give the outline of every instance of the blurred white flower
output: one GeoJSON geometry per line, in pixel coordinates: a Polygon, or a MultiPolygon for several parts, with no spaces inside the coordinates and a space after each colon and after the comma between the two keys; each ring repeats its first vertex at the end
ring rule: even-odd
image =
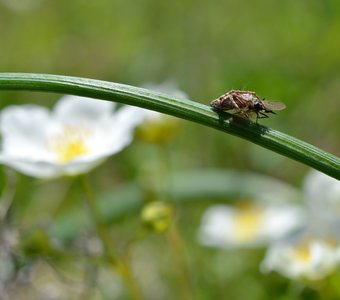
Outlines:
{"type": "Polygon", "coordinates": [[[300,207],[295,205],[262,205],[258,203],[246,204],[248,205],[238,206],[216,205],[211,207],[204,213],[198,235],[199,241],[204,245],[222,248],[243,247],[251,247],[262,246],[272,241],[283,237],[296,230],[302,225],[304,218],[304,214],[300,207]]]}
{"type": "Polygon", "coordinates": [[[306,207],[310,216],[310,220],[306,226],[308,230],[319,236],[331,235],[334,238],[340,241],[340,230],[339,232],[340,224],[340,181],[333,178],[320,172],[313,170],[306,176],[303,187],[305,198],[306,207]]]}
{"type": "Polygon", "coordinates": [[[76,96],[63,96],[55,106],[52,112],[42,106],[32,105],[10,106],[4,109],[0,115],[0,133],[2,137],[2,146],[0,152],[0,163],[7,165],[27,175],[38,178],[48,178],[66,175],[74,175],[86,172],[98,165],[109,156],[120,151],[132,141],[134,127],[143,121],[143,115],[139,108],[125,106],[114,112],[115,103],[76,96]]]}
{"type": "Polygon", "coordinates": [[[167,94],[176,98],[183,99],[188,99],[188,96],[184,91],[180,90],[175,82],[171,80],[167,80],[160,84],[150,83],[146,83],[142,86],[145,88],[149,89],[153,91],[159,92],[167,94]]]}
{"type": "MultiPolygon", "coordinates": [[[[143,140],[148,142],[161,144],[167,141],[177,134],[179,128],[179,124],[180,120],[177,118],[151,110],[140,108],[141,112],[144,117],[143,125],[139,127],[138,132],[138,136],[143,140]]],[[[160,92],[180,99],[188,99],[187,94],[179,89],[173,81],[165,81],[164,83],[158,84],[148,83],[143,85],[143,87],[156,92],[160,92]]]]}
{"type": "Polygon", "coordinates": [[[286,239],[274,244],[270,247],[262,264],[262,271],[268,271],[275,270],[285,276],[293,279],[302,278],[313,280],[320,279],[330,273],[339,265],[340,241],[340,181],[330,177],[320,172],[312,170],[307,176],[304,183],[305,207],[307,217],[301,231],[297,236],[286,239]]]}
{"type": "MultiPolygon", "coordinates": [[[[170,80],[168,80],[160,84],[150,83],[146,83],[141,86],[152,91],[163,93],[176,98],[183,99],[188,99],[188,96],[184,91],[180,90],[174,82],[170,80]]],[[[146,109],[140,108],[141,110],[145,111],[144,115],[146,123],[157,123],[162,122],[162,118],[167,115],[154,111],[146,109]]]]}
{"type": "Polygon", "coordinates": [[[301,278],[311,280],[318,280],[331,273],[340,263],[340,182],[322,173],[313,170],[306,177],[303,188],[304,204],[300,205],[283,205],[254,202],[245,206],[237,206],[217,205],[209,208],[204,214],[198,236],[201,243],[205,245],[222,248],[250,247],[271,244],[261,267],[262,271],[267,272],[275,270],[284,276],[294,279],[301,278]]]}
{"type": "Polygon", "coordinates": [[[307,175],[305,179],[303,188],[305,193],[306,199],[307,202],[312,203],[312,208],[315,207],[320,208],[321,206],[325,208],[325,205],[333,210],[340,215],[340,181],[316,170],[311,170],[307,175]]]}
{"type": "Polygon", "coordinates": [[[329,274],[337,267],[339,262],[338,251],[339,251],[337,247],[331,243],[317,238],[300,238],[294,241],[278,243],[270,248],[261,266],[262,272],[267,272],[275,270],[285,276],[294,279],[299,279],[318,280],[329,274]]]}

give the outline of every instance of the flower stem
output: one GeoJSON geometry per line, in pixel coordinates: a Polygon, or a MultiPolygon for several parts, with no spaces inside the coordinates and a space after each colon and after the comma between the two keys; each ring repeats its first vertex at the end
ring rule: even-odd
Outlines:
{"type": "Polygon", "coordinates": [[[86,196],[87,204],[94,222],[98,236],[102,242],[105,261],[106,261],[119,273],[131,295],[132,299],[137,300],[142,300],[143,298],[137,283],[126,261],[120,258],[117,253],[114,252],[111,246],[111,240],[108,229],[99,211],[97,206],[95,197],[92,190],[88,179],[86,175],[82,175],[81,178],[82,183],[86,196]]]}
{"type": "Polygon", "coordinates": [[[15,196],[17,183],[18,181],[17,174],[11,170],[6,168],[4,170],[6,178],[6,181],[4,187],[0,196],[0,223],[2,223],[6,218],[8,211],[10,208],[12,204],[13,200],[15,196]]]}
{"type": "Polygon", "coordinates": [[[264,126],[250,122],[243,121],[236,117],[226,113],[218,114],[212,110],[210,106],[184,99],[178,99],[159,93],[136,87],[110,82],[91,79],[58,75],[23,73],[0,73],[0,90],[24,90],[53,92],[83,96],[112,101],[133,105],[157,111],[202,124],[242,138],[275,152],[293,159],[310,166],[337,179],[340,179],[340,158],[305,142],[288,135],[264,126]]]}
{"type": "Polygon", "coordinates": [[[168,243],[174,259],[174,262],[178,271],[181,286],[181,290],[183,294],[183,299],[191,300],[195,299],[192,287],[188,269],[185,260],[185,252],[183,248],[183,244],[179,233],[175,224],[173,223],[172,225],[166,233],[165,236],[168,243]]]}

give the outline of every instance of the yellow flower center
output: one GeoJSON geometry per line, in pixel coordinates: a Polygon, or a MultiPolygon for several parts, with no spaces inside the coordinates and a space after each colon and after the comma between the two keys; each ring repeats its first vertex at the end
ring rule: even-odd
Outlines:
{"type": "Polygon", "coordinates": [[[86,138],[88,138],[88,133],[83,127],[77,126],[65,126],[61,134],[57,135],[52,145],[52,149],[56,154],[58,163],[66,163],[70,161],[79,156],[81,156],[89,153],[89,149],[86,142],[86,138]]]}
{"type": "Polygon", "coordinates": [[[258,234],[261,223],[262,217],[263,217],[262,210],[257,207],[253,207],[244,207],[240,208],[236,214],[234,224],[235,233],[235,237],[240,241],[245,242],[253,240],[258,234]]]}
{"type": "Polygon", "coordinates": [[[309,261],[310,261],[312,255],[311,254],[310,248],[308,244],[306,243],[307,244],[299,245],[293,249],[294,253],[294,254],[298,261],[304,262],[305,263],[309,261]]]}

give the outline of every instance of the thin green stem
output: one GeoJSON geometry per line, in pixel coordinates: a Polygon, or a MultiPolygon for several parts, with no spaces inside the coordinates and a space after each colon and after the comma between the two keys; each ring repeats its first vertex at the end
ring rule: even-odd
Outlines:
{"type": "Polygon", "coordinates": [[[98,235],[102,243],[103,248],[106,260],[107,258],[111,264],[116,265],[118,260],[116,256],[110,248],[110,237],[107,229],[104,223],[98,210],[95,198],[89,183],[89,181],[85,174],[81,177],[84,190],[86,194],[87,205],[88,205],[91,216],[94,221],[94,224],[98,235]]]}
{"type": "Polygon", "coordinates": [[[335,178],[340,179],[340,159],[335,156],[307,143],[273,129],[250,122],[243,121],[226,113],[219,115],[208,106],[193,101],[182,99],[176,99],[163,94],[131,86],[109,82],[90,79],[57,75],[22,73],[0,73],[0,90],[23,90],[52,92],[77,95],[118,102],[137,106],[157,111],[202,124],[242,138],[278,153],[303,163],[335,178]]]}
{"type": "Polygon", "coordinates": [[[170,248],[178,273],[180,281],[181,287],[182,287],[181,291],[183,294],[183,298],[188,300],[195,299],[190,278],[189,271],[185,259],[185,253],[183,245],[182,240],[175,224],[173,224],[166,233],[165,236],[170,248]]]}
{"type": "Polygon", "coordinates": [[[82,182],[86,196],[87,204],[94,222],[97,233],[101,241],[102,242],[105,260],[120,274],[123,280],[131,295],[132,299],[137,300],[142,300],[141,292],[127,263],[121,259],[119,257],[113,250],[111,246],[111,240],[108,229],[98,209],[97,204],[88,179],[85,175],[81,176],[82,182]]]}
{"type": "Polygon", "coordinates": [[[18,181],[17,174],[12,170],[5,168],[4,170],[6,179],[2,193],[0,196],[0,225],[3,223],[12,204],[14,197],[15,197],[16,189],[18,181]]]}

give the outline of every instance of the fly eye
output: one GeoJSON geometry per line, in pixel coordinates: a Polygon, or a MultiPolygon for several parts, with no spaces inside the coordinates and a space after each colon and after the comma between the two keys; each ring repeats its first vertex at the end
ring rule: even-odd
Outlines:
{"type": "Polygon", "coordinates": [[[262,104],[258,102],[254,104],[254,108],[258,110],[262,110],[263,108],[262,104]]]}

